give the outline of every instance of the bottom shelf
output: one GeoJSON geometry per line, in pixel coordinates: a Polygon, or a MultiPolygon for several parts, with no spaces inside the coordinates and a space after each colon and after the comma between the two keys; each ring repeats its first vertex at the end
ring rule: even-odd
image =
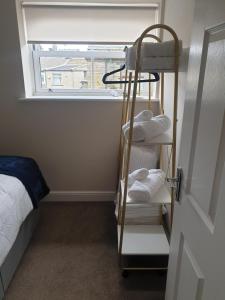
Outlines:
{"type": "MultiPolygon", "coordinates": [[[[169,244],[167,239],[166,234],[162,225],[125,225],[124,228],[123,238],[122,251],[122,255],[130,255],[135,256],[144,255],[148,256],[149,255],[169,255],[169,244]]],[[[118,245],[120,238],[121,226],[118,224],[118,245]]]]}
{"type": "MultiPolygon", "coordinates": [[[[162,225],[125,225],[124,228],[122,251],[120,259],[122,270],[163,270],[167,269],[168,264],[169,252],[169,244],[167,239],[166,234],[162,225]]],[[[118,225],[118,246],[119,244],[120,234],[121,230],[121,226],[118,225]]]]}

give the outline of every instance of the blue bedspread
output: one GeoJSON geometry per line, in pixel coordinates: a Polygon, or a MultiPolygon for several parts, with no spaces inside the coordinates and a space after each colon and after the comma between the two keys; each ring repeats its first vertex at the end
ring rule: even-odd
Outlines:
{"type": "Polygon", "coordinates": [[[0,156],[0,174],[3,174],[16,177],[23,183],[32,201],[34,208],[37,208],[39,203],[41,199],[49,193],[49,189],[47,185],[37,164],[34,159],[30,158],[15,156],[0,156]]]}

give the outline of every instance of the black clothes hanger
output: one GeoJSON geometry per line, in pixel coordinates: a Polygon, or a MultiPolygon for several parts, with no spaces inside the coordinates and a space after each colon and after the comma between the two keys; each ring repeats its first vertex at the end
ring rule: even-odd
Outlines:
{"type": "MultiPolygon", "coordinates": [[[[105,84],[120,84],[129,83],[129,81],[125,80],[124,81],[120,80],[119,81],[107,80],[107,79],[109,76],[122,71],[125,69],[126,65],[124,64],[119,68],[110,72],[105,74],[102,79],[102,82],[105,84]]],[[[160,78],[158,73],[150,73],[156,78],[150,79],[146,79],[136,81],[139,83],[154,82],[160,81],[159,80],[160,78]]],[[[134,80],[130,81],[133,83],[134,83],[134,80]]]]}

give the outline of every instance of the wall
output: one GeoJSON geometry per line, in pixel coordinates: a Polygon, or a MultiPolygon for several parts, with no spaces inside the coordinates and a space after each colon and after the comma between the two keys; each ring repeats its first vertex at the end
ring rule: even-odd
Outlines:
{"type": "MultiPolygon", "coordinates": [[[[0,31],[1,41],[0,54],[0,135],[1,139],[0,148],[0,154],[14,154],[34,157],[39,164],[51,188],[59,198],[67,196],[82,197],[86,194],[86,199],[96,193],[94,197],[107,197],[111,195],[110,191],[114,191],[116,184],[117,153],[118,149],[121,102],[109,102],[94,101],[85,102],[79,101],[36,101],[31,102],[19,101],[18,99],[24,96],[24,89],[23,74],[15,5],[14,0],[3,0],[1,4],[0,17],[0,31]]],[[[176,0],[166,0],[165,23],[170,25],[177,31],[178,35],[184,42],[184,46],[188,48],[190,41],[190,34],[194,1],[176,0]]],[[[179,121],[178,126],[180,129],[185,86],[186,73],[181,71],[179,83],[179,121]]],[[[170,96],[166,96],[166,103],[170,106],[170,96]]],[[[169,83],[166,87],[168,95],[171,93],[169,83]]]]}
{"type": "Polygon", "coordinates": [[[35,158],[40,166],[55,197],[59,199],[89,199],[110,198],[116,186],[117,153],[118,151],[121,102],[108,101],[104,102],[98,101],[35,101],[29,102],[17,100],[24,96],[24,86],[20,47],[15,5],[14,0],[5,0],[1,2],[0,19],[0,31],[1,41],[0,54],[0,133],[1,140],[0,147],[0,154],[31,156],[35,158]]]}
{"type": "MultiPolygon", "coordinates": [[[[178,38],[182,40],[184,50],[180,60],[179,84],[178,93],[178,111],[177,134],[177,157],[179,156],[180,140],[182,125],[182,119],[184,103],[185,95],[186,79],[188,64],[188,54],[190,43],[192,27],[194,12],[195,0],[165,0],[165,8],[164,23],[172,27],[176,31],[178,38]]],[[[165,77],[165,113],[171,116],[172,114],[172,106],[171,104],[173,100],[173,75],[167,74],[165,77]]],[[[168,39],[167,34],[163,38],[168,39]]]]}

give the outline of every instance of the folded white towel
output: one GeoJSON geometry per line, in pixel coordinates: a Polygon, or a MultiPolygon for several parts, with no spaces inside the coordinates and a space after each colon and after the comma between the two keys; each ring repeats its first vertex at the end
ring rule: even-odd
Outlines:
{"type": "MultiPolygon", "coordinates": [[[[175,42],[174,40],[170,40],[160,43],[153,43],[149,42],[143,43],[142,50],[143,56],[146,57],[174,57],[175,55],[175,42]]],[[[178,43],[179,50],[183,49],[182,48],[182,43],[180,40],[178,43]]]]}
{"type": "MultiPolygon", "coordinates": [[[[160,43],[143,43],[141,49],[140,72],[155,72],[159,71],[170,72],[174,70],[174,61],[175,51],[174,53],[175,42],[173,40],[160,43]]],[[[126,49],[126,68],[130,70],[135,70],[136,58],[137,45],[127,48],[126,49]]],[[[181,52],[182,47],[182,43],[183,42],[179,41],[179,52],[181,52]]]]}
{"type": "MultiPolygon", "coordinates": [[[[151,120],[151,119],[153,116],[153,112],[150,110],[143,110],[134,117],[134,122],[138,122],[147,121],[151,120]]],[[[122,129],[125,130],[130,127],[130,121],[128,122],[127,123],[123,125],[122,129]]]]}
{"type": "Polygon", "coordinates": [[[174,72],[175,68],[175,57],[146,57],[142,59],[141,70],[143,73],[148,72],[151,70],[151,72],[166,72],[171,73],[169,72],[174,72]]]}
{"type": "Polygon", "coordinates": [[[154,196],[160,189],[164,184],[165,180],[165,174],[162,170],[158,169],[152,169],[154,170],[150,170],[148,175],[145,179],[141,180],[136,180],[129,189],[128,191],[128,195],[130,198],[132,202],[145,202],[150,202],[154,196]]]}
{"type": "MultiPolygon", "coordinates": [[[[154,118],[153,116],[151,120],[142,122],[135,122],[133,126],[133,134],[132,139],[134,142],[149,141],[153,138],[162,134],[167,131],[170,127],[171,123],[169,118],[165,115],[160,115],[155,117],[154,118]]],[[[127,139],[129,138],[129,134],[130,128],[128,127],[124,129],[124,134],[127,139]]]]}
{"type": "Polygon", "coordinates": [[[133,171],[130,175],[129,173],[128,181],[128,185],[132,185],[136,180],[141,180],[145,179],[148,175],[149,174],[149,170],[145,168],[143,168],[133,171]]]}
{"type": "Polygon", "coordinates": [[[156,169],[159,157],[159,147],[157,146],[152,146],[132,145],[131,148],[130,160],[129,167],[129,173],[131,173],[135,170],[143,168],[150,169],[156,169]]]}

